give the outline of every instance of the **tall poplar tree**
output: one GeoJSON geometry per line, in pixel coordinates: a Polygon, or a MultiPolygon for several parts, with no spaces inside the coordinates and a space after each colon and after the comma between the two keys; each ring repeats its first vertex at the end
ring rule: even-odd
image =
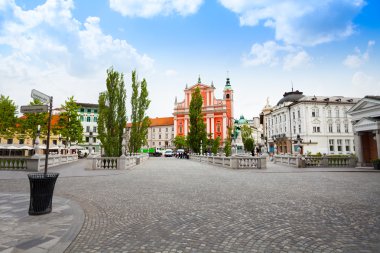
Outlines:
{"type": "Polygon", "coordinates": [[[63,139],[69,140],[69,138],[71,142],[82,142],[83,136],[83,128],[79,118],[79,107],[75,101],[73,95],[66,100],[64,105],[62,105],[63,112],[59,116],[58,126],[55,130],[61,134],[63,139]]]}
{"type": "Polygon", "coordinates": [[[147,88],[147,83],[145,79],[142,80],[142,82],[139,82],[137,76],[136,71],[132,71],[132,90],[131,105],[132,109],[131,114],[131,126],[129,142],[129,152],[138,152],[143,145],[147,143],[147,138],[148,128],[150,124],[149,118],[146,114],[146,112],[149,107],[151,101],[147,98],[149,94],[147,88]]]}
{"type": "Polygon", "coordinates": [[[105,156],[117,157],[122,154],[122,140],[123,130],[126,126],[126,93],[123,74],[115,71],[112,67],[107,70],[107,75],[106,84],[107,90],[103,92],[99,95],[99,109],[98,126],[99,138],[104,148],[105,156]]]}
{"type": "Polygon", "coordinates": [[[189,111],[190,119],[190,131],[188,135],[188,141],[189,145],[193,152],[200,153],[200,149],[201,143],[205,144],[207,140],[206,126],[203,120],[202,111],[202,106],[203,102],[199,87],[197,87],[192,94],[189,111]]]}
{"type": "Polygon", "coordinates": [[[13,101],[7,97],[1,94],[0,99],[0,136],[9,137],[13,137],[14,134],[16,130],[17,115],[17,107],[13,101]]]}

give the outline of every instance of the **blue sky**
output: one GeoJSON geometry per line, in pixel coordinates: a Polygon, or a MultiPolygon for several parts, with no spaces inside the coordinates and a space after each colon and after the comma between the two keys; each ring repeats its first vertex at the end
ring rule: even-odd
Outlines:
{"type": "Polygon", "coordinates": [[[128,96],[131,70],[136,69],[141,79],[146,77],[152,102],[149,111],[150,117],[171,116],[175,97],[182,101],[184,86],[196,83],[199,74],[204,84],[213,82],[216,87],[216,97],[221,99],[227,71],[235,94],[235,118],[243,115],[248,118],[258,116],[268,97],[272,105],[276,103],[285,91],[289,91],[292,85],[307,95],[344,96],[362,97],[366,95],[380,95],[380,2],[375,0],[281,0],[194,0],[190,1],[172,0],[116,0],[102,1],[48,0],[41,1],[19,0],[0,0],[0,93],[9,96],[19,105],[27,104],[30,100],[30,89],[37,89],[54,97],[54,105],[58,106],[72,94],[78,101],[96,103],[99,93],[105,89],[105,70],[111,66],[125,74],[128,96]]]}

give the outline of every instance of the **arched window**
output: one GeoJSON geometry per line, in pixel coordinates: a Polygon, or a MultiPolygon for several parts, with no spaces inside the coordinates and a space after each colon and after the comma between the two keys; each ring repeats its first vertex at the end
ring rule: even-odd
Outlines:
{"type": "Polygon", "coordinates": [[[226,94],[226,98],[229,99],[230,98],[230,94],[226,94]]]}

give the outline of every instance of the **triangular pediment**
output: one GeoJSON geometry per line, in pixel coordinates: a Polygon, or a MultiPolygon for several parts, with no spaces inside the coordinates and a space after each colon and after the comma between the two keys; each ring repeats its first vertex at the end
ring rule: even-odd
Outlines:
{"type": "Polygon", "coordinates": [[[204,84],[198,83],[196,84],[195,84],[186,90],[192,90],[197,88],[198,87],[201,89],[209,89],[212,87],[204,84]]]}
{"type": "Polygon", "coordinates": [[[356,104],[351,108],[348,111],[348,113],[358,112],[359,111],[376,107],[376,106],[380,106],[380,100],[368,98],[363,98],[356,104]]]}
{"type": "Polygon", "coordinates": [[[362,118],[362,119],[358,121],[355,125],[355,127],[367,125],[372,124],[377,122],[376,120],[369,118],[362,118]]]}

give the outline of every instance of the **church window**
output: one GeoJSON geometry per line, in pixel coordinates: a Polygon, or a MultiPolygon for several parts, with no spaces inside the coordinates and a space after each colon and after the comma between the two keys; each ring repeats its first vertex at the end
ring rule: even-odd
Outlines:
{"type": "Polygon", "coordinates": [[[230,98],[230,94],[226,94],[226,98],[229,99],[230,98]]]}

